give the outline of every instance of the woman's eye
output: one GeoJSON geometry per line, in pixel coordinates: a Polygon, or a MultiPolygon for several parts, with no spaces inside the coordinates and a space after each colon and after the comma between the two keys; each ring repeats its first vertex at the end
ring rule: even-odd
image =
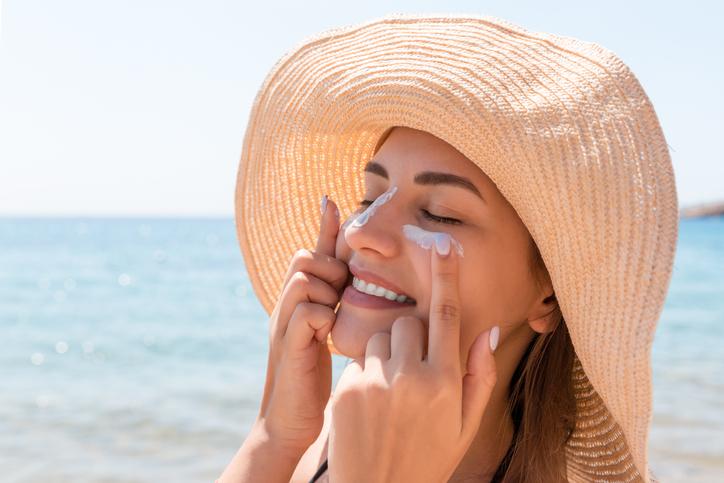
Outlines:
{"type": "MultiPolygon", "coordinates": [[[[461,221],[453,218],[444,217],[440,217],[435,215],[424,209],[420,211],[422,211],[424,217],[432,221],[439,223],[448,224],[453,224],[455,225],[463,223],[461,221]]],[[[359,206],[369,206],[374,201],[364,199],[359,202],[359,206]]]]}
{"type": "Polygon", "coordinates": [[[429,219],[438,223],[451,224],[457,225],[462,223],[461,221],[453,218],[441,217],[435,215],[424,209],[422,211],[424,216],[429,219]]]}
{"type": "Polygon", "coordinates": [[[372,204],[373,201],[364,199],[366,200],[360,200],[359,205],[361,207],[366,207],[372,204]]]}

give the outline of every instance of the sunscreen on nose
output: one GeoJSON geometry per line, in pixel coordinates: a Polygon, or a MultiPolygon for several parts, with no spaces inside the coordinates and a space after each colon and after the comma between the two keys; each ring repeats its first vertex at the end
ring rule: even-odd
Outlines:
{"type": "Polygon", "coordinates": [[[376,199],[360,214],[352,214],[343,224],[340,229],[346,241],[348,234],[348,230],[354,227],[359,227],[365,225],[369,219],[381,205],[387,202],[397,191],[397,186],[395,185],[390,188],[376,199]]]}
{"type": "Polygon", "coordinates": [[[403,233],[406,238],[416,243],[421,247],[430,250],[434,245],[436,237],[443,235],[449,236],[452,245],[460,256],[463,257],[463,248],[461,244],[449,234],[444,232],[435,232],[426,230],[418,226],[409,224],[405,224],[402,228],[403,233]]]}
{"type": "Polygon", "coordinates": [[[391,197],[395,194],[397,190],[397,186],[393,186],[381,195],[371,203],[364,212],[355,219],[351,226],[360,227],[367,223],[370,217],[374,215],[377,209],[382,205],[391,199],[391,197]]]}
{"type": "Polygon", "coordinates": [[[356,217],[353,215],[349,215],[351,216],[347,218],[341,226],[340,231],[344,232],[344,231],[356,217]]]}
{"type": "Polygon", "coordinates": [[[346,242],[347,238],[347,231],[350,225],[359,215],[355,215],[354,213],[348,217],[340,227],[340,231],[346,242]]]}

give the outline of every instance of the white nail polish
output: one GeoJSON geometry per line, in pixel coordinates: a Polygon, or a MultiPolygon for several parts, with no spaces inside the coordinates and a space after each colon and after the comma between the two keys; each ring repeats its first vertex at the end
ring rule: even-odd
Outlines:
{"type": "Polygon", "coordinates": [[[500,331],[499,326],[495,325],[491,330],[489,335],[489,339],[490,351],[493,352],[496,350],[499,340],[500,331]]]}
{"type": "Polygon", "coordinates": [[[325,212],[327,204],[328,198],[326,194],[324,194],[322,198],[321,203],[320,211],[323,216],[325,212]]]}
{"type": "Polygon", "coordinates": [[[451,237],[447,234],[440,232],[436,234],[435,243],[436,251],[440,254],[444,256],[449,254],[450,250],[451,241],[451,237]]]}

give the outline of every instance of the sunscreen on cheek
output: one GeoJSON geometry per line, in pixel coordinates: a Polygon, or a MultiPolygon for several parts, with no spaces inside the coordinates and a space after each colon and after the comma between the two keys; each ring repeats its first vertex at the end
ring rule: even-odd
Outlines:
{"type": "Polygon", "coordinates": [[[461,244],[449,234],[444,232],[435,232],[426,230],[418,226],[409,224],[405,224],[402,228],[403,233],[406,238],[416,243],[421,247],[429,250],[435,244],[435,238],[444,233],[445,235],[449,236],[452,245],[460,256],[463,257],[463,248],[461,244]]]}

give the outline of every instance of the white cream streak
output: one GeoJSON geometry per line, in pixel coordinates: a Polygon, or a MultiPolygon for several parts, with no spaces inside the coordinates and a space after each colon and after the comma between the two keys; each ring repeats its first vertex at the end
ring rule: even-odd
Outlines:
{"type": "Polygon", "coordinates": [[[352,213],[344,222],[340,228],[340,231],[345,240],[347,240],[347,232],[351,223],[360,215],[358,214],[352,213]]]}
{"type": "Polygon", "coordinates": [[[351,222],[354,221],[355,217],[354,214],[353,214],[345,220],[340,229],[340,231],[344,232],[351,222]]]}
{"type": "Polygon", "coordinates": [[[346,240],[347,235],[346,231],[352,227],[352,226],[357,227],[363,226],[381,205],[387,202],[394,194],[397,190],[397,186],[394,186],[374,200],[362,213],[356,215],[353,213],[342,225],[340,229],[346,240]]]}
{"type": "Polygon", "coordinates": [[[444,232],[436,232],[428,231],[416,225],[405,224],[402,228],[403,233],[405,237],[421,246],[422,248],[429,249],[433,246],[437,237],[442,236],[449,236],[452,245],[456,250],[460,257],[463,257],[463,248],[461,244],[449,234],[444,232]]]}
{"type": "Polygon", "coordinates": [[[397,190],[397,186],[393,186],[373,201],[362,214],[357,217],[351,225],[357,227],[363,226],[376,211],[380,206],[390,200],[397,190]]]}

